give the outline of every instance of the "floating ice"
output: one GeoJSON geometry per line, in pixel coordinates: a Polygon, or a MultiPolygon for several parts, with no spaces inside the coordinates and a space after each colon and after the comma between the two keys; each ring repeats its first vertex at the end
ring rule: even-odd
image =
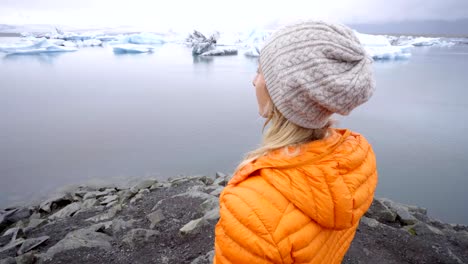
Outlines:
{"type": "Polygon", "coordinates": [[[205,43],[198,43],[193,45],[192,50],[192,54],[195,55],[200,55],[214,49],[216,44],[208,42],[203,42],[205,43]]]}
{"type": "Polygon", "coordinates": [[[113,45],[113,49],[114,53],[118,54],[131,53],[149,53],[153,52],[154,48],[155,47],[147,45],[129,44],[121,44],[117,45],[113,45]]]}
{"type": "Polygon", "coordinates": [[[386,36],[380,35],[373,35],[360,33],[355,31],[355,34],[358,38],[362,45],[366,46],[377,47],[384,47],[391,46],[391,44],[389,40],[386,36]]]}
{"type": "Polygon", "coordinates": [[[208,38],[202,33],[196,30],[193,30],[195,31],[186,38],[186,42],[190,45],[193,45],[203,43],[208,43],[217,44],[217,40],[218,40],[220,36],[219,32],[215,32],[208,38]]]}
{"type": "Polygon", "coordinates": [[[61,45],[67,47],[76,47],[78,46],[75,42],[69,41],[63,41],[61,45]]]}
{"type": "Polygon", "coordinates": [[[243,46],[247,48],[247,49],[244,53],[245,56],[252,57],[257,57],[260,55],[260,51],[263,46],[265,42],[271,34],[272,33],[271,31],[261,30],[256,29],[249,32],[249,33],[245,35],[243,41],[242,39],[243,46]]]}
{"type": "Polygon", "coordinates": [[[90,40],[86,40],[82,41],[83,45],[83,46],[87,47],[88,46],[92,47],[95,46],[100,46],[102,45],[102,41],[98,39],[88,39],[90,40]]]}
{"type": "Polygon", "coordinates": [[[259,57],[260,55],[260,49],[257,47],[252,47],[250,48],[244,52],[244,55],[248,57],[259,57]]]}
{"type": "Polygon", "coordinates": [[[368,54],[375,60],[390,60],[407,59],[412,55],[409,51],[409,45],[401,46],[392,46],[389,39],[387,37],[380,35],[372,35],[355,32],[355,34],[358,38],[368,54]]]}
{"type": "Polygon", "coordinates": [[[451,38],[450,41],[452,42],[456,45],[468,45],[468,37],[466,38],[451,38]]]}
{"type": "Polygon", "coordinates": [[[211,50],[203,53],[199,56],[223,56],[232,55],[236,55],[238,54],[238,50],[233,48],[229,48],[223,49],[218,48],[213,50],[211,50]]]}
{"type": "Polygon", "coordinates": [[[0,46],[0,52],[4,52],[10,54],[35,54],[42,53],[65,52],[70,52],[78,50],[73,47],[67,47],[56,45],[53,41],[45,39],[38,39],[36,42],[29,40],[23,43],[19,43],[10,45],[6,45],[0,46]]]}
{"type": "Polygon", "coordinates": [[[267,40],[270,35],[271,35],[272,31],[266,30],[262,30],[254,29],[247,33],[242,40],[242,43],[243,41],[245,47],[263,47],[264,42],[267,40]]]}
{"type": "Polygon", "coordinates": [[[421,37],[405,36],[401,36],[399,37],[391,37],[392,44],[398,46],[411,45],[416,47],[429,46],[449,47],[455,45],[455,43],[447,39],[447,40],[440,38],[421,37]]]}
{"type": "Polygon", "coordinates": [[[61,39],[69,41],[82,41],[86,40],[93,39],[97,36],[96,35],[95,33],[84,33],[80,34],[71,32],[65,32],[67,33],[57,34],[51,35],[51,38],[61,39]]]}
{"type": "Polygon", "coordinates": [[[141,33],[137,34],[125,35],[110,43],[113,44],[146,44],[146,45],[151,44],[163,44],[166,42],[163,35],[151,33],[141,33]]]}
{"type": "Polygon", "coordinates": [[[407,47],[404,48],[396,46],[378,47],[373,47],[365,46],[365,49],[368,54],[375,60],[396,60],[407,59],[411,57],[411,53],[409,52],[407,47]]]}
{"type": "Polygon", "coordinates": [[[192,54],[195,55],[200,55],[206,53],[215,49],[216,47],[217,39],[219,36],[218,32],[214,34],[209,38],[205,37],[201,32],[195,30],[195,31],[186,38],[186,43],[190,46],[192,46],[192,54]]]}

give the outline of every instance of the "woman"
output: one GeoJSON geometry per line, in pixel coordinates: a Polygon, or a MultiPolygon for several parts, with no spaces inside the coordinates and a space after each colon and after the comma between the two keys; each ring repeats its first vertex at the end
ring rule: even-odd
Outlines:
{"type": "Polygon", "coordinates": [[[332,114],[348,115],[354,108],[367,101],[375,90],[371,69],[371,60],[352,31],[345,26],[314,21],[307,21],[288,26],[274,33],[266,43],[260,54],[258,72],[254,80],[260,115],[266,118],[268,126],[260,148],[249,153],[220,196],[220,218],[215,231],[215,263],[340,263],[349,247],[361,218],[371,204],[377,183],[376,161],[372,148],[362,135],[345,129],[332,129],[330,119],[332,114]]]}

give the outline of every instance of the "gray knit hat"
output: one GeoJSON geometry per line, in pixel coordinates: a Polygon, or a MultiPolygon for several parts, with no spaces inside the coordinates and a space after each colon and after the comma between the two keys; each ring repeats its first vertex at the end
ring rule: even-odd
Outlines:
{"type": "Polygon", "coordinates": [[[321,128],[325,126],[328,120],[333,113],[348,115],[354,108],[367,101],[371,96],[375,88],[371,67],[372,60],[367,54],[352,30],[345,26],[317,21],[307,21],[294,24],[281,29],[272,34],[261,51],[259,61],[271,99],[280,112],[290,121],[302,127],[309,128],[321,128]]]}

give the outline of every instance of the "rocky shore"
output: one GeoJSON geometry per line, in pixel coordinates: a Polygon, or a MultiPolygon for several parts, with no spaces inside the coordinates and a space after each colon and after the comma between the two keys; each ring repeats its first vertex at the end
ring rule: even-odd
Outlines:
{"type": "MultiPolygon", "coordinates": [[[[129,188],[104,187],[96,188],[85,186],[54,196],[36,206],[0,209],[0,264],[63,263],[189,263],[194,264],[211,263],[213,253],[214,227],[219,217],[219,206],[218,197],[229,177],[218,172],[215,178],[204,176],[182,177],[160,182],[154,179],[146,179],[129,188]]],[[[347,264],[370,263],[468,263],[468,226],[449,224],[430,218],[424,208],[397,203],[383,198],[376,198],[366,216],[362,218],[354,240],[343,262],[347,264]]]]}

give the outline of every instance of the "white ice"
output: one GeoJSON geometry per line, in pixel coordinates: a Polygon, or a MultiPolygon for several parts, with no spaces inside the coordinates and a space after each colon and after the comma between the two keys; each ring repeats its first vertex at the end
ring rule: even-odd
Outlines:
{"type": "Polygon", "coordinates": [[[238,50],[234,48],[216,48],[216,49],[205,52],[200,55],[201,56],[223,56],[236,55],[238,54],[238,50]]]}
{"type": "Polygon", "coordinates": [[[243,36],[242,37],[242,43],[244,43],[245,47],[253,47],[258,46],[261,48],[270,35],[271,35],[272,31],[268,30],[262,30],[254,29],[249,32],[243,36]]]}
{"type": "Polygon", "coordinates": [[[118,44],[112,46],[114,53],[118,54],[131,53],[149,53],[153,52],[154,48],[155,47],[147,45],[129,44],[118,44]]]}
{"type": "Polygon", "coordinates": [[[146,44],[144,45],[153,44],[162,44],[166,43],[164,36],[159,34],[149,33],[141,33],[137,34],[125,35],[118,37],[117,40],[111,42],[110,44],[146,44]]]}
{"type": "Polygon", "coordinates": [[[411,54],[406,48],[402,49],[403,48],[397,46],[379,47],[373,47],[365,46],[365,49],[368,54],[375,60],[398,60],[407,59],[411,57],[411,54]]]}
{"type": "Polygon", "coordinates": [[[455,43],[448,40],[445,40],[441,38],[419,37],[405,36],[402,36],[394,38],[393,42],[397,45],[411,45],[416,47],[429,46],[449,47],[455,45],[455,43]]]}
{"type": "Polygon", "coordinates": [[[257,47],[251,47],[245,51],[244,54],[245,56],[250,57],[259,57],[260,55],[260,49],[257,47]]]}
{"type": "Polygon", "coordinates": [[[241,42],[241,46],[245,48],[244,55],[248,57],[257,57],[260,55],[260,51],[263,47],[265,42],[271,34],[273,32],[270,30],[264,30],[254,29],[240,36],[241,42]]]}
{"type": "Polygon", "coordinates": [[[57,45],[53,40],[41,39],[37,39],[36,41],[28,40],[21,43],[0,46],[0,52],[11,54],[36,54],[43,53],[64,52],[70,52],[78,50],[74,47],[66,47],[57,45]]]}
{"type": "Polygon", "coordinates": [[[409,45],[399,46],[392,46],[389,39],[385,36],[379,35],[372,35],[360,33],[355,31],[355,35],[356,35],[368,54],[375,60],[389,60],[408,59],[411,55],[409,45]]]}

